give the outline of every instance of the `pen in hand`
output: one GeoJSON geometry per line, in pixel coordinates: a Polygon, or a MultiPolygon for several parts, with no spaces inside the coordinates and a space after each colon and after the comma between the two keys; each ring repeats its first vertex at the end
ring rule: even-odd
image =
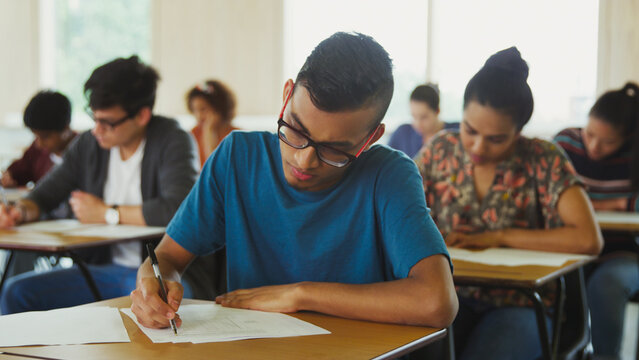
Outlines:
{"type": "MultiPolygon", "coordinates": [[[[150,243],[146,243],[147,250],[149,254],[154,273],[159,283],[160,290],[160,294],[163,301],[168,304],[168,300],[167,291],[165,287],[159,267],[158,261],[153,248],[152,248],[150,243]]],[[[177,327],[175,321],[175,319],[171,319],[170,322],[171,327],[176,336],[177,334],[177,327]]]]}

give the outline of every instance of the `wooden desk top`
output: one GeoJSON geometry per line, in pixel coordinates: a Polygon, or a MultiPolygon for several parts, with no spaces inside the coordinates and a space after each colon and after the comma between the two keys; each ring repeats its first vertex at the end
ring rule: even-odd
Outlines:
{"type": "MultiPolygon", "coordinates": [[[[0,351],[52,358],[75,359],[160,359],[164,360],[209,359],[378,359],[395,358],[444,337],[447,330],[412,326],[407,326],[351,320],[314,313],[303,312],[291,315],[297,318],[314,324],[330,331],[330,335],[320,335],[282,338],[242,340],[238,341],[196,344],[187,343],[171,344],[153,344],[129,317],[121,313],[132,343],[123,343],[0,348],[0,351]]],[[[130,298],[122,297],[86,305],[116,306],[124,309],[130,306],[130,298]]],[[[185,300],[185,303],[193,303],[197,300],[185,300]]]]}
{"type": "Polygon", "coordinates": [[[40,252],[62,252],[70,250],[105,245],[120,242],[135,240],[143,240],[159,238],[164,234],[164,230],[150,235],[126,237],[126,236],[114,238],[89,236],[71,236],[53,232],[37,232],[10,230],[0,229],[0,249],[13,250],[42,251],[40,252]]]}
{"type": "Polygon", "coordinates": [[[559,267],[527,265],[525,266],[504,266],[488,265],[453,259],[454,273],[454,281],[456,285],[503,286],[521,288],[537,288],[594,260],[597,257],[593,257],[583,260],[572,260],[559,267]]]}
{"type": "Polygon", "coordinates": [[[595,217],[601,229],[601,230],[629,232],[639,233],[639,213],[622,212],[599,211],[595,213],[595,217]]]}

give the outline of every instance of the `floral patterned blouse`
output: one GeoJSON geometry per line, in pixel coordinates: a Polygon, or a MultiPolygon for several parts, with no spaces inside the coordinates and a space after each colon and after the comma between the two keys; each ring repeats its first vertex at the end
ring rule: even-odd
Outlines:
{"type": "MultiPolygon", "coordinates": [[[[569,187],[579,183],[575,170],[563,151],[553,143],[539,139],[520,137],[510,158],[497,165],[494,181],[480,203],[477,199],[473,178],[473,164],[462,146],[459,132],[445,132],[435,136],[429,145],[423,148],[415,158],[423,179],[427,203],[431,210],[431,215],[443,236],[453,231],[468,233],[477,233],[509,228],[546,229],[559,227],[563,225],[558,213],[557,204],[560,194],[569,187]]],[[[473,298],[492,306],[519,305],[529,304],[524,296],[518,296],[515,291],[493,290],[484,290],[480,291],[476,288],[465,287],[458,290],[460,296],[473,298]]]]}

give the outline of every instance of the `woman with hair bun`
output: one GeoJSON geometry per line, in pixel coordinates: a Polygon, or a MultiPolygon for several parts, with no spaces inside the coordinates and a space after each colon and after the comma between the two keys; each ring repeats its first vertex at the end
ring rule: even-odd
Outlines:
{"type": "MultiPolygon", "coordinates": [[[[492,55],[468,84],[465,91],[463,119],[459,132],[439,133],[415,158],[423,178],[426,197],[432,215],[448,246],[470,248],[506,247],[535,250],[587,254],[598,254],[602,246],[601,234],[595,222],[592,208],[571,164],[560,149],[550,142],[522,136],[521,131],[533,113],[533,99],[531,90],[527,83],[528,67],[515,46],[492,55]]],[[[460,310],[454,324],[455,342],[460,359],[536,359],[542,355],[535,313],[529,300],[517,291],[468,287],[458,287],[460,310]]],[[[552,307],[552,299],[544,297],[544,302],[552,307]]]]}
{"type": "Polygon", "coordinates": [[[235,96],[231,90],[223,82],[216,80],[207,80],[204,84],[193,87],[187,94],[187,107],[197,120],[197,124],[191,131],[197,142],[198,146],[200,161],[202,166],[223,139],[232,131],[238,129],[231,124],[235,114],[236,103],[235,96]]]}
{"type": "MultiPolygon", "coordinates": [[[[590,110],[588,122],[585,128],[568,128],[556,135],[555,140],[567,153],[586,187],[588,194],[595,209],[616,211],[639,212],[639,88],[636,83],[628,82],[623,88],[606,92],[598,99],[590,110]]],[[[591,311],[592,340],[595,355],[602,358],[619,359],[620,355],[626,305],[632,295],[639,291],[639,264],[633,237],[612,233],[604,233],[605,245],[601,257],[591,270],[587,280],[588,301],[591,311]]]]}

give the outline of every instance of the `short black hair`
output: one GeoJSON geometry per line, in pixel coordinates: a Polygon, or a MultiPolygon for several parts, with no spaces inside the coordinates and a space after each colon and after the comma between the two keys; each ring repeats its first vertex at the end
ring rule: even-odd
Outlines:
{"type": "Polygon", "coordinates": [[[68,98],[61,93],[49,90],[45,90],[37,93],[29,102],[24,111],[23,119],[25,126],[33,130],[46,130],[62,132],[69,126],[71,119],[71,104],[68,98]]]}
{"type": "Polygon", "coordinates": [[[467,85],[464,95],[464,109],[471,101],[478,101],[481,105],[491,107],[497,111],[510,116],[519,132],[530,119],[534,106],[532,92],[527,82],[529,69],[516,47],[512,47],[498,52],[490,57],[482,68],[473,77],[467,85]]]}
{"type": "Polygon", "coordinates": [[[84,93],[90,109],[104,109],[119,105],[132,117],[144,107],[149,107],[152,111],[155,101],[157,85],[160,78],[156,70],[150,66],[141,62],[137,55],[126,58],[118,58],[95,69],[84,85],[84,93]]]}
{"type": "Polygon", "coordinates": [[[329,112],[334,112],[359,109],[373,105],[379,108],[375,123],[375,127],[381,122],[388,108],[393,94],[394,84],[392,69],[392,61],[385,49],[370,36],[358,33],[337,32],[320,43],[307,58],[296,78],[296,86],[300,85],[308,90],[312,102],[318,109],[329,112]]]}
{"type": "Polygon", "coordinates": [[[608,91],[598,98],[589,113],[590,116],[595,117],[611,125],[623,136],[627,136],[626,145],[631,145],[630,178],[633,190],[639,190],[639,86],[635,83],[629,82],[621,89],[608,91]]]}
{"type": "Polygon", "coordinates": [[[426,103],[429,107],[435,111],[439,111],[439,102],[440,104],[439,91],[437,85],[429,83],[430,84],[421,85],[417,86],[413,91],[410,96],[410,101],[417,101],[426,103]]]}

